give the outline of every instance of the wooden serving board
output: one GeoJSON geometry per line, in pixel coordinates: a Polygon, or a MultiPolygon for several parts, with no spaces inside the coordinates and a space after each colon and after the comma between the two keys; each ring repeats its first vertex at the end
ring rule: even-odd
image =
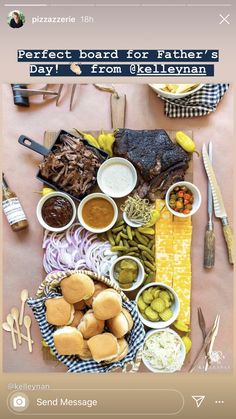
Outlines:
{"type": "MultiPolygon", "coordinates": [[[[45,147],[50,148],[56,139],[57,135],[58,135],[58,131],[45,131],[44,136],[44,143],[45,147]]],[[[188,169],[185,174],[185,180],[191,182],[193,181],[193,159],[191,158],[189,162],[189,166],[188,169]]],[[[52,358],[48,350],[44,350],[43,353],[43,357],[45,361],[51,360],[52,358]]],[[[173,142],[175,142],[175,135],[177,131],[172,131],[166,130],[166,131],[173,142]]],[[[140,371],[141,372],[150,372],[145,367],[144,368],[142,363],[141,362],[140,371]]],[[[89,131],[89,133],[96,137],[98,136],[100,132],[98,131],[89,131]]],[[[189,130],[184,132],[188,135],[192,138],[193,138],[193,132],[189,130]]],[[[116,200],[119,207],[123,201],[122,197],[121,199],[116,200]]],[[[77,134],[73,130],[68,131],[75,135],[77,134]]],[[[130,295],[130,298],[135,298],[136,291],[135,294],[130,295]]],[[[99,191],[99,187],[95,187],[95,191],[99,191]]]]}
{"type": "MultiPolygon", "coordinates": [[[[53,143],[58,135],[58,131],[45,131],[44,136],[44,145],[48,148],[50,148],[53,143]]],[[[185,174],[185,180],[191,182],[193,182],[193,159],[191,158],[188,169],[185,174]]],[[[175,142],[175,135],[177,131],[172,131],[166,130],[167,133],[173,142],[175,142]]],[[[193,139],[193,133],[190,129],[184,132],[193,139]]],[[[96,137],[98,136],[100,132],[98,131],[89,131],[92,135],[96,137]]],[[[68,131],[72,134],[76,136],[76,132],[72,131],[74,130],[70,130],[68,131]]]]}

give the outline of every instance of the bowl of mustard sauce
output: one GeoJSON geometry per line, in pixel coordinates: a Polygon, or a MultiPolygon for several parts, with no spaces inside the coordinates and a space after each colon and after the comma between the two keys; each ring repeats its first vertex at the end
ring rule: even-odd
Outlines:
{"type": "Polygon", "coordinates": [[[78,208],[78,218],[80,223],[83,227],[89,231],[96,233],[102,233],[112,228],[117,220],[118,216],[118,209],[116,204],[112,198],[102,193],[94,193],[85,197],[81,202],[78,208]]]}

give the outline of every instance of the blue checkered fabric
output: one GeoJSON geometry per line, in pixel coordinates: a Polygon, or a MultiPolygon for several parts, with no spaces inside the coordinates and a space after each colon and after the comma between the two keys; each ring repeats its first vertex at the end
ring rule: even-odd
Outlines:
{"type": "Polygon", "coordinates": [[[203,116],[215,111],[220,101],[224,94],[229,88],[229,84],[221,83],[217,84],[205,84],[200,90],[193,94],[182,99],[170,99],[164,98],[160,96],[165,102],[165,115],[171,118],[189,118],[203,116]]]}
{"type": "Polygon", "coordinates": [[[45,300],[48,298],[52,298],[61,295],[60,293],[54,290],[55,291],[47,291],[45,296],[38,299],[29,298],[27,302],[33,312],[35,318],[38,323],[42,336],[42,337],[52,350],[57,359],[68,367],[68,372],[75,373],[105,373],[111,371],[115,368],[123,368],[125,364],[134,360],[138,350],[142,347],[144,339],[145,333],[143,325],[140,319],[136,308],[136,304],[134,301],[122,302],[123,307],[127,309],[132,316],[134,323],[132,330],[126,337],[126,339],[129,345],[129,351],[126,357],[121,361],[109,364],[102,362],[99,363],[93,360],[82,360],[77,356],[69,356],[59,355],[56,350],[53,339],[53,333],[56,328],[47,322],[46,315],[45,300]]]}

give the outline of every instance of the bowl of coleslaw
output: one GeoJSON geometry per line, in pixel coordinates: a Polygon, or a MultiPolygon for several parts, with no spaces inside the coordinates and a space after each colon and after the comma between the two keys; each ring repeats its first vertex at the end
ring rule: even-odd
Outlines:
{"type": "Polygon", "coordinates": [[[151,372],[158,373],[173,373],[181,370],[186,356],[186,352],[184,344],[180,336],[173,330],[169,328],[153,330],[147,333],[145,337],[143,349],[142,358],[144,364],[151,372]]]}

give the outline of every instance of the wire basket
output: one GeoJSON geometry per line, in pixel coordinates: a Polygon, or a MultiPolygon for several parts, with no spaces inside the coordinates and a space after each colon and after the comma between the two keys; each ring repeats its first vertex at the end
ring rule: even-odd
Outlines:
{"type": "Polygon", "coordinates": [[[91,271],[83,270],[67,270],[50,273],[44,280],[39,287],[35,299],[29,298],[27,302],[31,308],[41,331],[42,337],[50,348],[57,359],[68,367],[68,372],[79,373],[104,373],[119,370],[123,372],[137,372],[140,365],[142,354],[142,350],[145,334],[144,328],[137,311],[135,302],[129,300],[127,296],[120,289],[117,285],[108,278],[97,274],[91,271]],[[80,273],[85,274],[94,280],[102,282],[109,287],[114,289],[121,295],[122,301],[122,306],[128,310],[133,318],[133,328],[126,337],[129,347],[129,351],[125,358],[120,361],[107,363],[105,362],[97,362],[93,360],[82,360],[76,355],[70,356],[60,355],[56,350],[53,339],[53,334],[56,328],[47,322],[46,317],[45,299],[61,296],[60,281],[69,276],[75,273],[80,273]]]}

